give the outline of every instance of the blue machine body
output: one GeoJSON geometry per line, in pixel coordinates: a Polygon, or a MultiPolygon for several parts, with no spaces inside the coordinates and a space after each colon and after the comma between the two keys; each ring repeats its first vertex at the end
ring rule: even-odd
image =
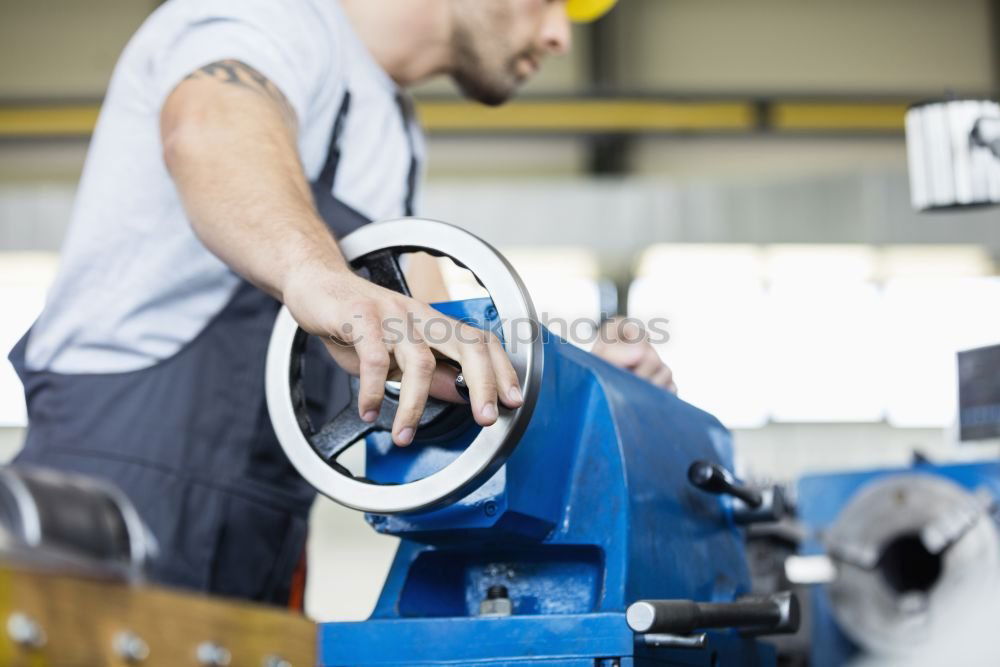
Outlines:
{"type": "MultiPolygon", "coordinates": [[[[844,508],[862,488],[874,482],[902,474],[911,475],[915,473],[942,477],[972,492],[987,492],[1000,502],[1000,463],[996,462],[946,465],[918,464],[909,468],[890,468],[856,472],[815,475],[802,478],[798,483],[797,502],[799,520],[803,522],[809,536],[801,547],[804,554],[824,554],[824,547],[817,538],[834,523],[844,508]]],[[[811,666],[816,667],[833,667],[845,664],[859,653],[859,649],[842,631],[836,621],[825,586],[812,586],[809,603],[811,607],[811,666]]]]}
{"type": "MultiPolygon", "coordinates": [[[[680,598],[704,601],[729,601],[749,591],[750,581],[742,533],[732,522],[730,500],[693,489],[686,477],[687,468],[696,458],[732,466],[729,434],[714,417],[546,332],[541,391],[530,424],[507,463],[479,489],[449,507],[419,514],[366,517],[376,531],[403,538],[375,609],[369,621],[320,625],[319,652],[321,665],[519,665],[541,663],[554,666],[639,665],[770,665],[775,660],[771,647],[732,631],[712,632],[706,649],[653,649],[637,645],[624,617],[625,608],[635,600],[680,598]],[[501,617],[479,616],[480,603],[494,584],[508,590],[514,614],[501,617]]],[[[459,454],[478,430],[472,425],[462,436],[397,449],[385,435],[369,438],[366,476],[381,483],[412,481],[440,469],[459,454]]],[[[498,332],[497,312],[489,299],[441,304],[441,312],[498,332]]]]}

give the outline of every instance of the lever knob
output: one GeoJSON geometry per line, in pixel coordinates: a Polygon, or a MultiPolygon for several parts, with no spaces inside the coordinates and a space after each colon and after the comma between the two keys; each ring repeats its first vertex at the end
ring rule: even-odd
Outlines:
{"type": "Polygon", "coordinates": [[[701,490],[709,493],[730,495],[741,500],[749,507],[753,509],[760,507],[763,501],[763,497],[761,493],[751,488],[740,485],[732,474],[722,466],[706,461],[700,460],[692,463],[688,470],[688,479],[693,485],[701,490]]]}

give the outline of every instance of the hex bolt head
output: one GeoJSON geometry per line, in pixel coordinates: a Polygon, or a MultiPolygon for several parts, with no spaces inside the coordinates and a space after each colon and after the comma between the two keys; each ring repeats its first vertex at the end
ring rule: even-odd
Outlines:
{"type": "Polygon", "coordinates": [[[16,644],[24,648],[37,649],[42,648],[46,642],[46,636],[44,631],[38,623],[26,614],[19,612],[14,612],[7,618],[7,632],[10,639],[16,644]]]}
{"type": "Polygon", "coordinates": [[[114,636],[113,641],[113,648],[116,655],[126,662],[136,664],[144,661],[150,656],[150,650],[148,645],[143,639],[133,632],[129,631],[121,631],[114,636]]]}
{"type": "Polygon", "coordinates": [[[488,589],[486,598],[489,600],[505,599],[509,598],[508,589],[502,585],[493,585],[488,589]]]}
{"type": "Polygon", "coordinates": [[[229,667],[232,657],[230,651],[224,647],[212,641],[206,641],[199,644],[196,650],[196,653],[199,664],[205,667],[229,667]]]}

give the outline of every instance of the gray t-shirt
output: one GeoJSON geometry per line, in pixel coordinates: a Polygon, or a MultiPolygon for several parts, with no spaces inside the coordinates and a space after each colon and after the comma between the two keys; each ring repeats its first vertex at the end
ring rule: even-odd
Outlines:
{"type": "Polygon", "coordinates": [[[346,90],[351,90],[351,109],[341,139],[342,155],[334,188],[335,196],[374,220],[402,216],[413,144],[420,160],[424,147],[418,126],[405,123],[397,99],[399,90],[355,34],[336,0],[170,0],[154,12],[127,45],[114,71],[84,167],[57,278],[28,342],[27,361],[29,369],[73,373],[125,372],[148,367],[177,353],[226,305],[240,279],[195,237],[162,158],[158,113],[165,98],[186,75],[211,62],[236,58],[261,72],[283,92],[298,115],[299,151],[308,179],[315,179],[325,160],[334,120],[346,90]]]}

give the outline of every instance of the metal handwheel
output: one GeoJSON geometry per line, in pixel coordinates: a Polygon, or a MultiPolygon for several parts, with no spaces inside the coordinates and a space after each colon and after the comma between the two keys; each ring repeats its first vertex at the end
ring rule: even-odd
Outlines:
{"type": "MultiPolygon", "coordinates": [[[[379,419],[371,425],[357,416],[357,382],[352,382],[352,400],[344,410],[319,428],[314,428],[308,415],[302,382],[305,345],[309,335],[299,328],[287,308],[281,308],[270,340],[266,368],[266,397],[271,420],[280,444],[299,473],[320,492],[343,505],[366,512],[389,514],[424,511],[445,505],[468,494],[492,476],[509,457],[528,424],[539,393],[542,365],[542,341],[533,305],[520,278],[498,251],[481,239],[457,227],[432,220],[409,218],[366,225],[340,241],[340,248],[355,270],[366,270],[372,282],[405,294],[409,292],[398,263],[399,254],[417,251],[447,257],[471,271],[490,296],[498,312],[507,352],[519,379],[524,402],[518,410],[501,410],[496,424],[484,428],[454,461],[425,478],[401,484],[380,484],[352,475],[335,459],[359,439],[377,430],[390,431],[397,402],[391,391],[387,391],[379,419]],[[516,339],[513,327],[526,324],[530,329],[530,341],[516,339]]],[[[421,429],[431,427],[448,413],[448,404],[430,399],[420,422],[421,429]]]]}

